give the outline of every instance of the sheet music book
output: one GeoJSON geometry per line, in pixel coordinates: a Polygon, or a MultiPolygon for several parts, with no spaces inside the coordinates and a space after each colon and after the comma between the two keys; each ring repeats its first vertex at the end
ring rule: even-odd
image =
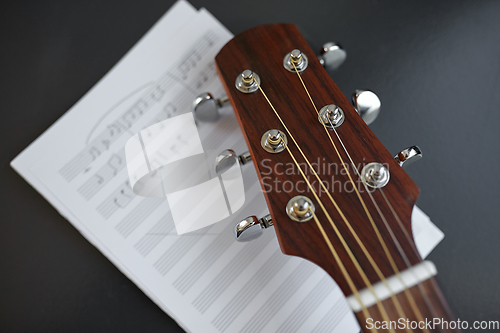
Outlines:
{"type": "MultiPolygon", "coordinates": [[[[233,230],[234,223],[250,215],[262,216],[268,213],[255,170],[250,167],[243,169],[246,199],[244,207],[228,218],[216,224],[181,236],[177,235],[168,204],[164,198],[145,198],[134,195],[130,187],[124,157],[124,143],[134,134],[151,125],[174,116],[190,112],[193,99],[201,92],[210,91],[216,96],[224,93],[215,71],[214,56],[232,36],[205,8],[197,11],[186,1],[178,1],[149,31],[97,84],[54,124],[12,161],[11,165],[99,250],[161,308],[188,332],[359,332],[359,327],[338,286],[323,270],[308,261],[281,254],[274,232],[270,229],[259,239],[246,244],[234,241],[233,230]]],[[[200,136],[209,160],[223,149],[230,148],[240,152],[247,150],[231,107],[223,109],[223,117],[216,123],[198,124],[200,136]]],[[[412,219],[417,248],[424,258],[441,240],[444,235],[417,206],[412,219]]]]}

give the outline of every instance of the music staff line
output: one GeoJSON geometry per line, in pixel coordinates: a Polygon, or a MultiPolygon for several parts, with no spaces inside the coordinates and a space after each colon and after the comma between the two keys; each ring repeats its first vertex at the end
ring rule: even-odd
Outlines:
{"type": "Polygon", "coordinates": [[[216,38],[213,32],[209,31],[203,36],[194,49],[188,52],[186,57],[172,70],[167,71],[158,81],[158,85],[152,88],[130,108],[113,122],[81,151],[59,170],[59,174],[68,182],[72,181],[79,174],[87,168],[100,154],[108,149],[111,144],[117,140],[121,133],[128,129],[146,112],[151,108],[153,101],[157,101],[160,95],[162,96],[170,85],[175,85],[176,81],[169,76],[171,71],[176,76],[187,79],[190,73],[201,59],[200,55],[206,53],[208,48],[212,46],[216,38]]]}
{"type": "MultiPolygon", "coordinates": [[[[122,148],[119,153],[114,153],[106,163],[80,186],[77,191],[81,194],[84,199],[89,200],[94,196],[114,177],[125,167],[125,158],[122,148]]],[[[192,103],[193,95],[188,91],[182,90],[181,94],[175,97],[177,105],[175,105],[170,101],[165,104],[155,117],[144,126],[143,130],[152,125],[180,114],[184,110],[192,103]]],[[[207,79],[202,83],[210,83],[210,78],[215,79],[215,75],[207,76],[207,79]]],[[[213,65],[208,67],[210,67],[215,70],[213,65]]]]}

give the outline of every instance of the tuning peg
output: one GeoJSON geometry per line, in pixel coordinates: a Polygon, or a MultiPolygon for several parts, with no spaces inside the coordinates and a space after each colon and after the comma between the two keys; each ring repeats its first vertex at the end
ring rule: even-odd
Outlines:
{"type": "Polygon", "coordinates": [[[343,64],[345,60],[347,55],[345,50],[338,44],[333,42],[329,42],[324,44],[320,52],[321,53],[318,57],[321,64],[326,68],[330,70],[334,70],[338,68],[343,64]]]}
{"type": "Polygon", "coordinates": [[[379,116],[381,106],[381,102],[377,95],[373,92],[368,90],[356,90],[352,96],[352,103],[355,109],[368,126],[379,116]]]}
{"type": "Polygon", "coordinates": [[[195,119],[204,122],[213,121],[218,120],[220,116],[219,109],[230,101],[226,96],[219,99],[215,99],[210,93],[206,92],[201,94],[197,96],[193,103],[193,111],[195,119]]]}
{"type": "Polygon", "coordinates": [[[396,161],[401,167],[405,167],[414,162],[422,158],[422,153],[419,147],[417,146],[412,146],[403,150],[394,156],[394,157],[396,161]]]}
{"type": "Polygon", "coordinates": [[[269,214],[260,219],[255,216],[250,216],[240,222],[236,225],[234,229],[236,241],[243,242],[250,241],[259,237],[262,235],[264,229],[268,228],[274,225],[271,217],[269,214]]]}
{"type": "Polygon", "coordinates": [[[230,169],[236,162],[242,166],[252,160],[249,152],[246,152],[238,156],[234,151],[230,149],[226,149],[217,156],[215,160],[215,171],[218,175],[223,173],[230,169]]]}

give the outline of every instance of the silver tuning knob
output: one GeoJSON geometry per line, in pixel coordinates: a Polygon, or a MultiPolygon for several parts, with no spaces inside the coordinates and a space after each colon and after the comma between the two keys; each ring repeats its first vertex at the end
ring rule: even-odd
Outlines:
{"type": "Polygon", "coordinates": [[[215,170],[216,174],[220,175],[228,170],[236,163],[237,163],[241,166],[246,164],[252,160],[249,152],[246,152],[238,156],[232,149],[226,149],[217,156],[215,160],[215,170]]]}
{"type": "Polygon", "coordinates": [[[243,242],[250,241],[257,238],[262,235],[264,229],[268,228],[274,224],[271,217],[269,214],[260,219],[255,216],[250,216],[243,220],[235,226],[234,230],[236,241],[243,242]]]}
{"type": "Polygon", "coordinates": [[[193,103],[193,111],[195,119],[204,122],[213,121],[218,120],[220,116],[219,109],[230,101],[226,96],[219,99],[215,99],[209,92],[203,93],[197,96],[193,103]]]}
{"type": "Polygon", "coordinates": [[[365,122],[368,126],[379,116],[381,106],[381,102],[377,95],[373,92],[368,90],[356,90],[352,96],[352,103],[355,109],[365,122]]]}
{"type": "Polygon", "coordinates": [[[394,157],[396,161],[401,167],[405,167],[414,162],[422,158],[422,153],[419,147],[417,146],[412,146],[403,150],[394,156],[394,157]]]}
{"type": "Polygon", "coordinates": [[[339,44],[333,42],[329,42],[324,44],[322,49],[318,58],[321,64],[322,65],[329,70],[334,70],[338,68],[343,64],[346,59],[347,55],[345,50],[343,50],[339,44]]]}

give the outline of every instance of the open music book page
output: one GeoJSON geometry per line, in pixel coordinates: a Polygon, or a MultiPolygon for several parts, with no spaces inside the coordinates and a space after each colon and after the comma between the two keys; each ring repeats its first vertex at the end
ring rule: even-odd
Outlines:
{"type": "MultiPolygon", "coordinates": [[[[307,261],[282,254],[272,229],[253,242],[239,243],[234,240],[233,224],[249,215],[266,215],[268,210],[254,168],[248,167],[243,170],[246,199],[244,206],[231,216],[214,225],[181,236],[177,235],[168,204],[165,198],[144,198],[135,195],[130,188],[123,148],[129,138],[146,127],[171,117],[190,112],[192,101],[201,92],[210,91],[216,95],[223,95],[223,90],[215,71],[214,58],[223,45],[232,38],[232,34],[204,9],[197,11],[185,1],[179,1],[155,25],[96,85],[52,126],[12,161],[11,165],[98,249],[160,307],[188,332],[359,332],[359,327],[338,286],[322,269],[307,261]]],[[[198,124],[201,141],[209,162],[223,149],[231,148],[238,152],[246,151],[246,146],[231,107],[222,110],[223,115],[219,122],[198,124]]],[[[417,207],[412,220],[418,249],[424,257],[439,243],[443,235],[417,207]]]]}

